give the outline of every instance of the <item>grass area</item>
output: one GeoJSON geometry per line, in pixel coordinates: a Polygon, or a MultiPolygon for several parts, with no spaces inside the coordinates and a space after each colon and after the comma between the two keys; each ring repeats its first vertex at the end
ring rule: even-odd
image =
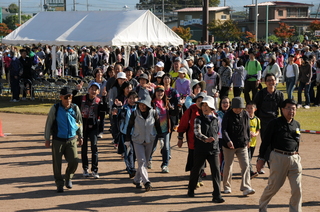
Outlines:
{"type": "MultiPolygon", "coordinates": [[[[10,98],[8,97],[0,97],[0,112],[20,113],[23,114],[36,114],[47,115],[51,106],[56,102],[52,101],[43,101],[39,100],[31,101],[30,100],[26,101],[22,101],[15,103],[9,102],[10,98]]],[[[320,131],[320,107],[311,107],[310,109],[306,109],[302,108],[297,110],[296,119],[301,125],[301,129],[310,130],[315,130],[320,131]]],[[[285,86],[279,84],[277,88],[283,92],[284,92],[285,98],[287,98],[287,95],[285,91],[285,86]]],[[[297,92],[295,89],[294,94],[294,98],[297,99],[297,92]]],[[[230,98],[233,98],[233,92],[230,92],[230,98]]],[[[304,101],[304,94],[303,99],[304,101]]],[[[242,96],[243,98],[243,93],[242,96]]]]}

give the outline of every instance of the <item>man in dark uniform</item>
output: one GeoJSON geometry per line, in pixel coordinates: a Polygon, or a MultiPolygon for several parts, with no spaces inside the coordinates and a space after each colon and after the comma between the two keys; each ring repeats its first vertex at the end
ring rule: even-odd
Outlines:
{"type": "Polygon", "coordinates": [[[257,170],[260,170],[268,157],[266,154],[268,147],[272,150],[270,154],[270,174],[267,187],[265,189],[260,199],[259,208],[259,212],[267,212],[267,206],[272,197],[275,195],[285,182],[286,176],[289,179],[291,188],[291,196],[289,204],[289,212],[302,212],[302,193],[301,182],[302,172],[301,159],[298,152],[300,141],[300,124],[294,120],[295,113],[296,115],[297,103],[291,99],[287,99],[281,103],[281,108],[282,116],[271,121],[267,126],[265,131],[265,135],[262,139],[262,143],[260,147],[259,155],[257,163],[257,170]]]}

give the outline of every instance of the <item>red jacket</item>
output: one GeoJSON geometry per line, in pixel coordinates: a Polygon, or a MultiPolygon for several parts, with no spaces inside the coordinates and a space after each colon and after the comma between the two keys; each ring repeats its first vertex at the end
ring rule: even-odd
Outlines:
{"type": "Polygon", "coordinates": [[[178,129],[178,133],[185,133],[186,131],[186,136],[189,150],[190,149],[194,149],[194,121],[196,117],[200,115],[200,111],[196,104],[193,104],[186,110],[181,118],[178,129]]]}

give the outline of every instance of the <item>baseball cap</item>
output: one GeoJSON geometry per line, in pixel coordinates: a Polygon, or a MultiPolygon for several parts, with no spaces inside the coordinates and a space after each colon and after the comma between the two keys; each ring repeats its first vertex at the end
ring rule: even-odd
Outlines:
{"type": "Polygon", "coordinates": [[[159,67],[164,67],[164,63],[161,61],[160,61],[155,65],[159,67]]]}
{"type": "Polygon", "coordinates": [[[117,79],[120,79],[118,78],[122,79],[126,79],[126,74],[123,72],[119,72],[117,75],[117,79]]]}
{"type": "Polygon", "coordinates": [[[100,85],[96,82],[92,83],[89,87],[90,88],[93,86],[97,86],[98,89],[100,89],[100,85]]]}
{"type": "Polygon", "coordinates": [[[68,87],[63,87],[60,91],[60,95],[67,95],[70,94],[68,95],[72,94],[72,90],[68,87]]]}
{"type": "Polygon", "coordinates": [[[194,57],[192,56],[188,56],[186,59],[186,61],[190,60],[194,61],[194,57]]]}

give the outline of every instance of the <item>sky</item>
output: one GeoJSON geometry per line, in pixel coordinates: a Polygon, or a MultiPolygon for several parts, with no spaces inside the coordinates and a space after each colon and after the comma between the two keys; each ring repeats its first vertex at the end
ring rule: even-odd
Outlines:
{"type": "MultiPolygon", "coordinates": [[[[95,10],[93,11],[102,10],[122,10],[125,5],[128,7],[128,10],[134,10],[136,5],[140,0],[76,0],[76,10],[83,11],[87,10],[87,1],[89,5],[89,10],[95,10]]],[[[22,8],[22,13],[36,13],[41,11],[41,6],[45,0],[21,0],[22,8]]],[[[224,6],[224,1],[226,4],[226,6],[230,6],[236,11],[244,11],[243,5],[252,4],[254,0],[220,0],[220,6],[224,6]]],[[[295,2],[312,4],[316,5],[312,8],[312,12],[318,8],[320,2],[317,0],[309,1],[311,0],[288,0],[286,1],[295,2]]],[[[18,4],[18,0],[0,0],[0,7],[8,7],[12,3],[18,4]]],[[[67,0],[67,11],[71,11],[73,7],[73,0],[67,0]]],[[[258,3],[265,2],[268,0],[258,0],[258,3]]]]}

